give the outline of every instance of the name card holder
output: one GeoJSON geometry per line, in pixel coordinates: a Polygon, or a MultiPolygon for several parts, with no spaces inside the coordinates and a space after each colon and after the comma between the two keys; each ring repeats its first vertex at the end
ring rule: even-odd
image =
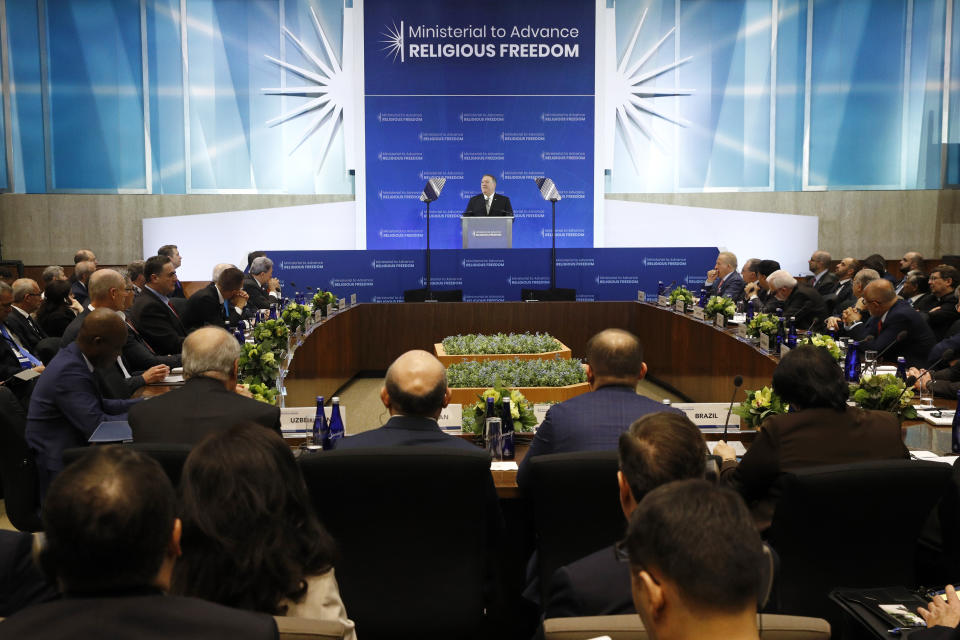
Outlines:
{"type": "Polygon", "coordinates": [[[463,425],[462,413],[463,409],[462,404],[450,404],[443,409],[438,419],[438,424],[444,432],[455,435],[462,433],[462,423],[463,425]]]}
{"type": "Polygon", "coordinates": [[[737,336],[745,340],[748,339],[747,327],[746,323],[742,323],[737,326],[737,336]]]}
{"type": "Polygon", "coordinates": [[[341,298],[339,301],[338,306],[338,310],[344,310],[346,307],[346,302],[347,302],[345,298],[341,298]]]}
{"type": "Polygon", "coordinates": [[[699,306],[693,306],[693,315],[694,319],[702,321],[706,320],[705,319],[705,313],[703,308],[699,306]]]}
{"type": "MultiPolygon", "coordinates": [[[[692,422],[699,427],[723,427],[725,422],[729,405],[725,403],[674,403],[673,407],[682,410],[692,422]]],[[[735,429],[739,429],[740,423],[739,416],[731,412],[729,420],[729,426],[735,429]]]]}
{"type": "Polygon", "coordinates": [[[547,403],[539,403],[533,405],[534,415],[537,421],[535,428],[538,428],[545,418],[547,412],[552,405],[553,404],[547,403]]]}
{"type": "Polygon", "coordinates": [[[357,295],[356,293],[352,293],[350,297],[350,305],[351,307],[356,305],[357,303],[357,295]]]}
{"type": "Polygon", "coordinates": [[[723,312],[715,314],[714,321],[716,327],[721,328],[726,328],[726,316],[723,312]]]}
{"type": "Polygon", "coordinates": [[[327,316],[328,318],[334,315],[336,308],[333,303],[331,303],[327,305],[327,316]]]}
{"type": "Polygon", "coordinates": [[[770,351],[770,336],[764,333],[760,333],[760,348],[766,351],[770,351]]]}
{"type": "Polygon", "coordinates": [[[663,307],[669,306],[669,300],[667,296],[663,295],[658,295],[657,300],[657,304],[660,306],[665,306],[663,307]]]}
{"type": "MultiPolygon", "coordinates": [[[[282,407],[280,416],[281,430],[284,437],[311,437],[313,426],[316,416],[316,407],[282,407]]],[[[345,407],[341,403],[340,408],[340,414],[344,424],[345,432],[347,425],[347,413],[345,407]]],[[[324,412],[328,422],[332,414],[332,406],[324,406],[324,412]]]]}
{"type": "Polygon", "coordinates": [[[675,304],[674,306],[675,310],[679,313],[685,313],[685,301],[682,299],[678,299],[675,304]]]}
{"type": "Polygon", "coordinates": [[[779,355],[782,359],[791,349],[786,343],[783,343],[780,347],[780,351],[779,355]]]}
{"type": "Polygon", "coordinates": [[[646,293],[643,291],[638,290],[637,295],[637,301],[640,302],[645,302],[646,300],[646,293]]]}

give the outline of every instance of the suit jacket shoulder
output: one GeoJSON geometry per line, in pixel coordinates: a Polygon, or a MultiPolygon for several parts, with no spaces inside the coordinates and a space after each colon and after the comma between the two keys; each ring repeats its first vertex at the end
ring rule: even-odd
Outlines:
{"type": "Polygon", "coordinates": [[[611,545],[558,569],[553,575],[545,609],[545,618],[631,614],[636,612],[632,597],[629,567],[617,561],[611,545]]]}
{"type": "Polygon", "coordinates": [[[185,329],[181,321],[156,295],[145,288],[144,292],[135,302],[130,312],[131,319],[145,340],[157,354],[167,355],[180,353],[182,349],[182,343],[186,333],[185,329]]]}
{"type": "Polygon", "coordinates": [[[336,449],[350,449],[392,446],[423,446],[453,448],[476,451],[477,447],[463,439],[444,433],[433,419],[407,416],[393,416],[384,426],[344,438],[337,443],[336,449]]]}

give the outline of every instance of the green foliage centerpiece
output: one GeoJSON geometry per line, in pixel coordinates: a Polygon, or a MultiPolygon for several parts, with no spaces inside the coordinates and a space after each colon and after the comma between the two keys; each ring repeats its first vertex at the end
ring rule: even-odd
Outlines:
{"type": "Polygon", "coordinates": [[[731,298],[716,296],[712,296],[708,301],[705,310],[705,316],[709,318],[714,316],[719,313],[723,313],[728,318],[732,318],[736,311],[736,305],[731,298]]]}
{"type": "Polygon", "coordinates": [[[325,317],[327,313],[327,308],[329,304],[337,305],[339,301],[336,295],[329,291],[319,291],[313,296],[312,303],[312,309],[315,313],[319,309],[325,317]]]}
{"type": "Polygon", "coordinates": [[[759,338],[762,333],[772,337],[776,335],[778,325],[776,316],[772,314],[762,313],[757,313],[754,317],[747,325],[747,335],[753,338],[759,338]]]}
{"type": "Polygon", "coordinates": [[[766,386],[759,390],[746,392],[746,398],[740,405],[733,407],[732,412],[741,418],[741,429],[756,429],[768,416],[786,413],[790,407],[770,388],[766,386]]]}
{"type": "Polygon", "coordinates": [[[284,308],[281,314],[281,319],[288,329],[290,333],[294,333],[299,329],[305,329],[308,320],[312,315],[311,309],[305,305],[295,303],[291,303],[284,308]]]}
{"type": "Polygon", "coordinates": [[[469,361],[451,364],[447,369],[448,385],[452,388],[475,387],[485,388],[493,384],[495,388],[500,385],[511,387],[559,387],[586,382],[586,373],[579,359],[526,360],[515,358],[510,360],[497,360],[469,361]]]}
{"type": "Polygon", "coordinates": [[[487,354],[524,354],[545,353],[559,350],[563,347],[558,340],[546,333],[539,333],[532,334],[528,332],[521,334],[509,333],[511,334],[500,333],[489,335],[469,334],[465,335],[449,336],[443,339],[442,344],[446,355],[487,354]]]}
{"type": "Polygon", "coordinates": [[[253,343],[244,343],[238,363],[240,382],[248,385],[255,399],[272,404],[276,403],[277,394],[276,383],[281,361],[287,347],[289,336],[289,328],[281,320],[269,320],[256,324],[252,331],[253,343]]]}
{"type": "Polygon", "coordinates": [[[907,389],[904,381],[892,374],[880,374],[882,375],[865,376],[857,383],[850,383],[850,397],[860,408],[879,410],[894,413],[901,419],[913,419],[918,416],[912,404],[914,394],[912,389],[907,389]]]}
{"type": "Polygon", "coordinates": [[[825,348],[835,360],[841,361],[841,352],[839,346],[833,338],[828,335],[820,334],[812,334],[801,338],[798,342],[799,345],[811,344],[815,346],[825,348]]]}
{"type": "Polygon", "coordinates": [[[486,397],[493,397],[497,416],[501,416],[503,405],[503,398],[510,398],[511,412],[515,431],[524,432],[530,432],[536,424],[536,420],[532,406],[521,392],[497,385],[487,389],[477,396],[479,401],[468,407],[464,407],[462,418],[462,431],[481,436],[486,415],[486,397]]]}
{"type": "Polygon", "coordinates": [[[683,300],[686,306],[691,306],[694,302],[694,294],[684,286],[680,286],[669,293],[669,301],[672,307],[674,306],[678,300],[683,300]]]}

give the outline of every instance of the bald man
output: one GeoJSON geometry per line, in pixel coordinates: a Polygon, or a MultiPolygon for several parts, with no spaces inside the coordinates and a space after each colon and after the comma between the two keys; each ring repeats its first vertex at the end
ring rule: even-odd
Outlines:
{"type": "Polygon", "coordinates": [[[581,451],[617,449],[620,435],[636,420],[648,414],[662,411],[666,408],[662,403],[637,394],[636,387],[647,371],[641,343],[635,335],[620,329],[606,329],[592,337],[586,347],[587,364],[586,373],[592,391],[552,406],[547,413],[519,467],[518,483],[522,489],[528,483],[529,473],[529,460],[538,455],[581,451]]]}
{"type": "Polygon", "coordinates": [[[128,323],[124,312],[132,306],[134,297],[133,285],[126,277],[111,269],[101,269],[91,275],[88,284],[90,300],[87,308],[67,326],[61,338],[61,348],[75,340],[85,319],[94,309],[107,308],[120,314],[128,328],[127,339],[119,359],[104,369],[97,370],[105,397],[122,399],[131,397],[136,390],[147,384],[158,383],[168,375],[170,366],[179,366],[179,356],[163,356],[167,361],[162,361],[144,345],[137,341],[136,330],[128,323]]]}
{"type": "Polygon", "coordinates": [[[35,453],[41,492],[63,467],[62,454],[66,448],[85,446],[89,437],[102,421],[126,421],[128,409],[140,401],[108,399],[103,397],[95,373],[95,368],[107,366],[116,361],[126,340],[127,329],[122,317],[114,311],[107,309],[97,309],[89,314],[84,321],[76,341],[58,352],[39,379],[31,397],[25,434],[27,443],[35,453]]]}
{"type": "Polygon", "coordinates": [[[238,361],[241,350],[235,338],[222,328],[210,326],[192,331],[183,342],[182,358],[185,383],[182,387],[151,399],[131,410],[129,420],[135,442],[197,443],[209,433],[225,430],[241,422],[253,422],[280,433],[280,408],[242,396],[243,389],[237,387],[238,361]]]}
{"type": "Polygon", "coordinates": [[[863,297],[870,316],[866,322],[859,322],[845,329],[845,335],[861,341],[868,336],[874,336],[869,348],[879,352],[893,345],[883,358],[894,363],[899,356],[905,357],[908,367],[925,367],[927,356],[936,343],[935,335],[921,314],[914,310],[907,301],[897,297],[893,284],[881,278],[869,283],[863,290],[863,297]],[[900,331],[906,331],[905,338],[894,345],[900,331]]]}
{"type": "Polygon", "coordinates": [[[836,291],[838,284],[837,276],[829,271],[830,263],[832,259],[831,254],[822,250],[818,250],[813,253],[808,261],[809,268],[813,275],[812,279],[807,283],[823,296],[831,294],[836,291]]]}
{"type": "Polygon", "coordinates": [[[391,446],[438,446],[474,450],[475,446],[460,438],[444,433],[437,424],[437,418],[450,401],[451,393],[447,385],[446,370],[436,357],[426,351],[414,350],[405,353],[395,360],[388,369],[379,397],[391,416],[387,423],[381,427],[342,439],[337,445],[336,449],[391,446]]]}

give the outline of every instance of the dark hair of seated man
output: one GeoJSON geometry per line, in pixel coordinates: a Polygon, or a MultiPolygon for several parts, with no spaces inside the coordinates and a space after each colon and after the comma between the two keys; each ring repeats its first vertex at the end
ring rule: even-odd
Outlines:
{"type": "Polygon", "coordinates": [[[849,393],[847,384],[843,378],[843,372],[826,349],[812,345],[800,345],[782,358],[773,374],[773,388],[783,401],[795,409],[830,408],[844,412],[849,393]]]}

